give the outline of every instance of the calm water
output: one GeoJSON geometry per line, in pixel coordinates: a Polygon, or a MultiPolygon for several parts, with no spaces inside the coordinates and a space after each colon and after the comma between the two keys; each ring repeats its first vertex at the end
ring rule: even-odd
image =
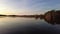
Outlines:
{"type": "Polygon", "coordinates": [[[37,34],[44,34],[42,33],[49,34],[60,34],[60,25],[57,24],[53,25],[48,23],[44,20],[37,19],[33,18],[21,18],[15,17],[17,18],[7,17],[3,17],[5,18],[0,18],[0,34],[34,34],[32,33],[37,34]]]}

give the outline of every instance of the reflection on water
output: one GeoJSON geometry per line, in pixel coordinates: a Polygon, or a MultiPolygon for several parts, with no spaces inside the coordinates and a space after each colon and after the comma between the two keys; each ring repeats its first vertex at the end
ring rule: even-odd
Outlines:
{"type": "MultiPolygon", "coordinates": [[[[60,27],[59,27],[60,25],[51,25],[51,24],[48,24],[48,21],[46,19],[43,19],[41,20],[39,17],[38,19],[36,18],[36,19],[35,18],[22,18],[20,17],[18,18],[18,17],[12,18],[12,17],[5,17],[5,18],[0,18],[0,34],[38,34],[39,33],[39,34],[44,34],[45,33],[45,34],[59,34],[60,33],[60,27]],[[37,20],[36,19],[37,19],[37,20]],[[46,21],[47,21],[47,22],[46,21]]],[[[58,20],[56,22],[57,22],[58,20]]],[[[50,23],[50,22],[49,23],[50,23]]]]}
{"type": "Polygon", "coordinates": [[[60,19],[51,20],[47,20],[45,19],[46,22],[53,25],[56,24],[60,24],[60,19]]]}

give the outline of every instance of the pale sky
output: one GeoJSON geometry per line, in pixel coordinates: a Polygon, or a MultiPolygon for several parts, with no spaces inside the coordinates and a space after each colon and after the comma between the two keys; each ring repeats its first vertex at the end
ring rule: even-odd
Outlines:
{"type": "Polygon", "coordinates": [[[42,14],[48,11],[48,10],[57,9],[59,10],[60,8],[60,0],[0,0],[0,14],[24,14],[22,15],[29,14],[42,14]]]}

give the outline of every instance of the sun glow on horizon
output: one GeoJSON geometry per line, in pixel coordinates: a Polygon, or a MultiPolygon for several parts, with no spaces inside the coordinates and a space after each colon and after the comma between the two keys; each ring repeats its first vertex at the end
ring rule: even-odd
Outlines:
{"type": "Polygon", "coordinates": [[[9,12],[13,10],[10,10],[6,7],[0,7],[0,14],[13,14],[13,12],[9,12]]]}
{"type": "Polygon", "coordinates": [[[16,9],[16,10],[9,7],[4,7],[0,6],[0,14],[10,15],[13,14],[26,14],[28,11],[25,9],[16,9]],[[26,13],[26,11],[27,11],[27,12],[26,13]]]}
{"type": "Polygon", "coordinates": [[[0,6],[0,14],[10,15],[13,14],[23,13],[24,10],[20,10],[19,8],[19,10],[15,10],[10,7],[8,7],[0,6]]]}

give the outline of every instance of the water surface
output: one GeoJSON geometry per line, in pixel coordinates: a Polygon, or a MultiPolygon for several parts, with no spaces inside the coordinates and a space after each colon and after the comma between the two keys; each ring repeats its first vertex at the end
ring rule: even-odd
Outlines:
{"type": "Polygon", "coordinates": [[[60,32],[60,25],[57,24],[53,25],[48,23],[44,20],[43,19],[41,20],[42,19],[29,18],[22,18],[18,17],[20,18],[16,17],[17,18],[10,17],[6,17],[4,18],[0,18],[0,34],[34,34],[32,33],[37,34],[45,34],[43,33],[48,34],[59,34],[60,32]]]}

